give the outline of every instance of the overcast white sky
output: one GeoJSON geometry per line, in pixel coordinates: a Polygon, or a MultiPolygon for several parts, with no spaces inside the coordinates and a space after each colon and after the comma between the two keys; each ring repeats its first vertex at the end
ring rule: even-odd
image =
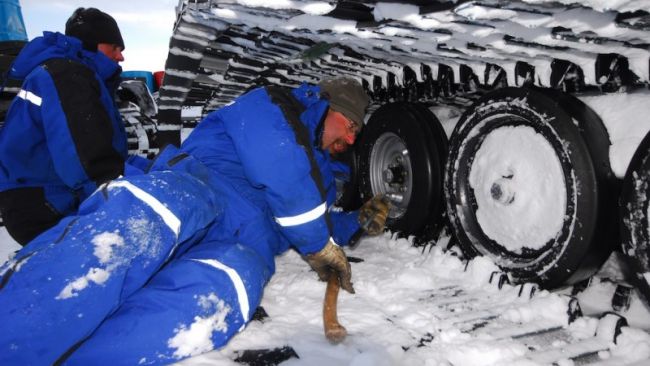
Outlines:
{"type": "Polygon", "coordinates": [[[126,45],[125,55],[125,61],[121,63],[124,70],[141,70],[156,71],[164,69],[164,63],[167,56],[169,38],[172,32],[175,15],[175,10],[178,0],[19,0],[29,39],[40,36],[44,30],[64,32],[66,20],[77,7],[95,7],[114,16],[120,28],[126,45]]]}

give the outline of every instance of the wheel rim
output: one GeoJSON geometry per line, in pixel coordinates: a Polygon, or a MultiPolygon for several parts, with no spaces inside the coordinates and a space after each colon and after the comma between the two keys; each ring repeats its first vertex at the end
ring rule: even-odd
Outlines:
{"type": "Polygon", "coordinates": [[[637,148],[626,172],[620,197],[619,216],[621,231],[621,244],[622,252],[626,259],[634,275],[629,278],[634,283],[647,304],[650,305],[650,255],[650,207],[650,200],[647,193],[650,189],[650,133],[648,133],[637,148]]]}
{"type": "Polygon", "coordinates": [[[385,194],[392,200],[392,207],[389,213],[389,217],[393,219],[398,218],[404,215],[411,197],[412,191],[412,167],[408,150],[405,143],[400,137],[393,133],[388,132],[381,135],[377,140],[372,149],[369,162],[371,187],[374,194],[385,194]]]}
{"type": "Polygon", "coordinates": [[[377,194],[387,194],[392,200],[392,210],[388,213],[387,228],[399,235],[414,236],[416,245],[434,239],[443,225],[443,211],[444,207],[443,192],[444,167],[448,150],[448,141],[444,130],[435,116],[428,108],[417,103],[396,102],[385,104],[373,112],[366,125],[357,146],[359,153],[359,188],[361,201],[366,201],[377,194]],[[390,176],[383,172],[389,169],[389,165],[393,165],[390,176]],[[401,181],[393,182],[395,175],[401,176],[401,181]]]}
{"type": "Polygon", "coordinates": [[[567,191],[562,166],[550,142],[529,125],[506,125],[491,130],[480,144],[474,154],[470,169],[469,180],[476,219],[482,231],[500,250],[515,256],[538,251],[557,238],[564,225],[567,205],[566,201],[567,191]]]}

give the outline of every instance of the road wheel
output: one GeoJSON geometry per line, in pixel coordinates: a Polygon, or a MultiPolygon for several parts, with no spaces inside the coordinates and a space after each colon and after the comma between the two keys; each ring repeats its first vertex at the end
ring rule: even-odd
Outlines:
{"type": "Polygon", "coordinates": [[[8,78],[8,73],[11,66],[16,57],[22,49],[26,42],[22,41],[2,41],[0,44],[0,84],[2,85],[0,93],[0,128],[4,125],[4,121],[9,108],[19,88],[21,87],[22,81],[8,78]]]}
{"type": "Polygon", "coordinates": [[[358,164],[359,160],[358,153],[358,145],[355,144],[343,153],[334,157],[335,164],[343,163],[347,168],[347,174],[337,171],[335,173],[337,188],[337,196],[335,204],[345,211],[350,211],[358,209],[362,204],[359,192],[359,168],[358,164]]]}
{"type": "Polygon", "coordinates": [[[364,202],[379,193],[387,195],[393,201],[387,222],[387,227],[406,236],[415,235],[422,241],[435,234],[440,225],[444,206],[442,196],[443,172],[448,145],[447,138],[437,118],[427,108],[420,104],[399,102],[387,104],[381,107],[374,112],[365,127],[359,145],[360,194],[364,202]]]}
{"type": "Polygon", "coordinates": [[[647,303],[650,304],[650,242],[649,221],[650,217],[649,208],[650,200],[648,196],[650,189],[650,133],[648,133],[637,149],[631,161],[626,173],[620,198],[620,220],[622,251],[635,276],[634,280],[640,293],[645,297],[647,303]]]}
{"type": "Polygon", "coordinates": [[[507,273],[515,283],[536,282],[547,288],[574,283],[595,273],[611,253],[616,233],[608,214],[612,212],[616,188],[608,159],[609,140],[602,121],[579,100],[556,91],[524,88],[503,88],[487,94],[465,112],[452,134],[444,188],[448,215],[460,248],[466,256],[487,255],[507,273]]]}

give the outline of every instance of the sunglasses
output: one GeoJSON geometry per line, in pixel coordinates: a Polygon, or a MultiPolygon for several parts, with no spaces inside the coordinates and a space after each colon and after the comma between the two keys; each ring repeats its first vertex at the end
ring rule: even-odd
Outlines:
{"type": "Polygon", "coordinates": [[[340,113],[346,121],[346,127],[349,131],[355,135],[355,136],[359,134],[360,130],[359,126],[348,118],[342,113],[340,113]]]}

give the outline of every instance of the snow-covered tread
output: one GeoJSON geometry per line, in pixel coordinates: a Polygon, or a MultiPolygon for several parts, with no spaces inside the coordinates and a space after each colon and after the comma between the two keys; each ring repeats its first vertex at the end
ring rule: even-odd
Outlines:
{"type": "Polygon", "coordinates": [[[546,320],[542,320],[529,324],[517,323],[513,323],[508,326],[504,326],[500,328],[495,329],[492,327],[485,327],[475,333],[477,336],[484,335],[488,335],[497,339],[508,339],[506,338],[519,339],[537,337],[541,335],[563,329],[564,324],[558,321],[546,320]]]}
{"type": "Polygon", "coordinates": [[[580,358],[603,351],[608,350],[610,346],[609,342],[597,337],[593,337],[564,345],[560,347],[548,349],[531,353],[524,358],[540,364],[551,364],[559,362],[563,360],[580,358]]]}

